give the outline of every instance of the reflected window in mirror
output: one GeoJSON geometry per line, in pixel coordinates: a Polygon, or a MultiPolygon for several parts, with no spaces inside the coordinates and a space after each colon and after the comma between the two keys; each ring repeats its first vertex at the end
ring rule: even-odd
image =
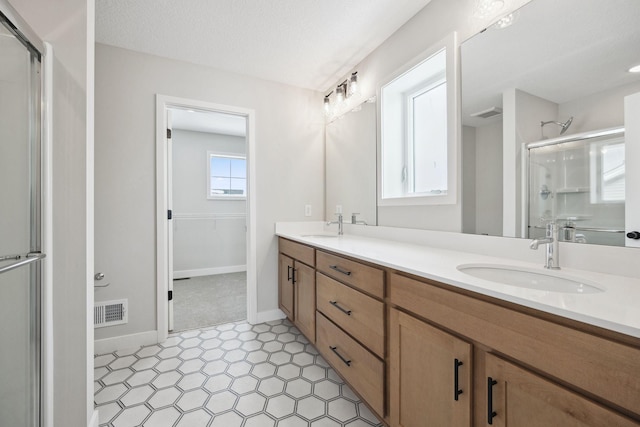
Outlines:
{"type": "Polygon", "coordinates": [[[380,89],[380,113],[381,121],[380,144],[380,187],[379,204],[384,205],[443,204],[455,203],[456,147],[456,132],[450,127],[455,120],[455,97],[454,36],[440,43],[397,71],[380,89]]]}

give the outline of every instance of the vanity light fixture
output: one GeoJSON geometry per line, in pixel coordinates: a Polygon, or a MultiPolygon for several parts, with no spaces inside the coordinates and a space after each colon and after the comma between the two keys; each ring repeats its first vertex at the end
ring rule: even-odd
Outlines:
{"type": "Polygon", "coordinates": [[[358,88],[358,82],[357,71],[352,73],[350,79],[349,78],[348,95],[351,96],[353,95],[357,92],[358,88]]]}
{"type": "Polygon", "coordinates": [[[336,104],[341,104],[345,99],[345,95],[346,81],[336,87],[336,104]]]}
{"type": "Polygon", "coordinates": [[[334,91],[332,91],[324,97],[324,108],[325,114],[329,114],[331,110],[331,106],[330,97],[333,92],[334,91]]]}
{"type": "Polygon", "coordinates": [[[353,108],[359,97],[358,80],[358,72],[356,71],[351,73],[351,76],[338,85],[334,91],[332,91],[325,95],[323,102],[325,115],[330,119],[338,117],[353,108]],[[335,97],[331,98],[335,91],[335,97]]]}
{"type": "Polygon", "coordinates": [[[640,64],[629,68],[628,72],[635,73],[640,73],[640,64]]]}

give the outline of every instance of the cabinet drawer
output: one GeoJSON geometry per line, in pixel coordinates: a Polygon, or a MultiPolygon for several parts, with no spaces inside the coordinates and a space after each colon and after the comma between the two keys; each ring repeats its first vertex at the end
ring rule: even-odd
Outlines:
{"type": "Polygon", "coordinates": [[[363,264],[343,258],[339,256],[329,254],[318,250],[317,255],[317,269],[327,275],[350,285],[381,299],[384,297],[384,272],[379,269],[367,266],[363,264]]]}
{"type": "Polygon", "coordinates": [[[282,253],[287,255],[292,258],[300,261],[312,267],[316,266],[315,265],[315,249],[311,247],[282,238],[279,238],[279,251],[282,253]]]}
{"type": "Polygon", "coordinates": [[[383,303],[320,273],[316,273],[316,282],[317,296],[316,301],[317,309],[373,352],[382,358],[384,354],[384,307],[383,303]]]}
{"type": "Polygon", "coordinates": [[[547,376],[599,397],[601,401],[624,408],[636,414],[640,414],[640,381],[637,376],[640,371],[640,348],[634,347],[558,324],[546,319],[517,311],[445,289],[435,285],[392,273],[389,288],[389,299],[391,303],[414,313],[472,340],[480,343],[512,359],[543,373],[547,376]]]}
{"type": "Polygon", "coordinates": [[[319,312],[317,312],[317,348],[324,357],[345,380],[351,385],[379,416],[383,416],[384,406],[383,402],[384,394],[383,382],[384,378],[384,364],[365,348],[359,344],[319,312]]]}

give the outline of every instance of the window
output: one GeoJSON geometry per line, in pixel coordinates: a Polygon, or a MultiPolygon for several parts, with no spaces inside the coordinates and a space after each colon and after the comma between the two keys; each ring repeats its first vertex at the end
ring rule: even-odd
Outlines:
{"type": "Polygon", "coordinates": [[[454,53],[455,37],[452,36],[425,52],[406,66],[380,87],[380,137],[379,192],[378,205],[456,204],[457,155],[456,110],[456,86],[454,53]]]}
{"type": "Polygon", "coordinates": [[[242,200],[246,199],[247,182],[246,175],[246,157],[238,155],[230,155],[208,152],[207,199],[235,199],[242,200]]]}
{"type": "Polygon", "coordinates": [[[420,193],[425,194],[447,194],[447,151],[446,80],[440,78],[439,80],[416,93],[409,96],[407,101],[408,117],[407,159],[405,161],[407,169],[407,187],[406,192],[410,194],[420,193]]]}
{"type": "Polygon", "coordinates": [[[621,203],[625,202],[625,147],[623,138],[617,138],[609,141],[593,143],[590,150],[591,158],[591,203],[621,203]]]}

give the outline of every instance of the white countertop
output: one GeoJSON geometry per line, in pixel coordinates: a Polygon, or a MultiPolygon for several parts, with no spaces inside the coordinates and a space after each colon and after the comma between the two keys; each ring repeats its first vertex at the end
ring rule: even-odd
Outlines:
{"type": "Polygon", "coordinates": [[[324,237],[317,233],[306,233],[295,230],[277,230],[276,235],[329,251],[394,269],[521,305],[640,338],[640,279],[566,268],[559,271],[561,275],[597,284],[605,292],[586,294],[573,294],[529,289],[497,283],[473,277],[458,270],[457,266],[463,264],[494,264],[514,266],[537,270],[541,273],[547,272],[542,265],[490,256],[380,239],[351,235],[345,235],[334,237],[324,237]]]}

